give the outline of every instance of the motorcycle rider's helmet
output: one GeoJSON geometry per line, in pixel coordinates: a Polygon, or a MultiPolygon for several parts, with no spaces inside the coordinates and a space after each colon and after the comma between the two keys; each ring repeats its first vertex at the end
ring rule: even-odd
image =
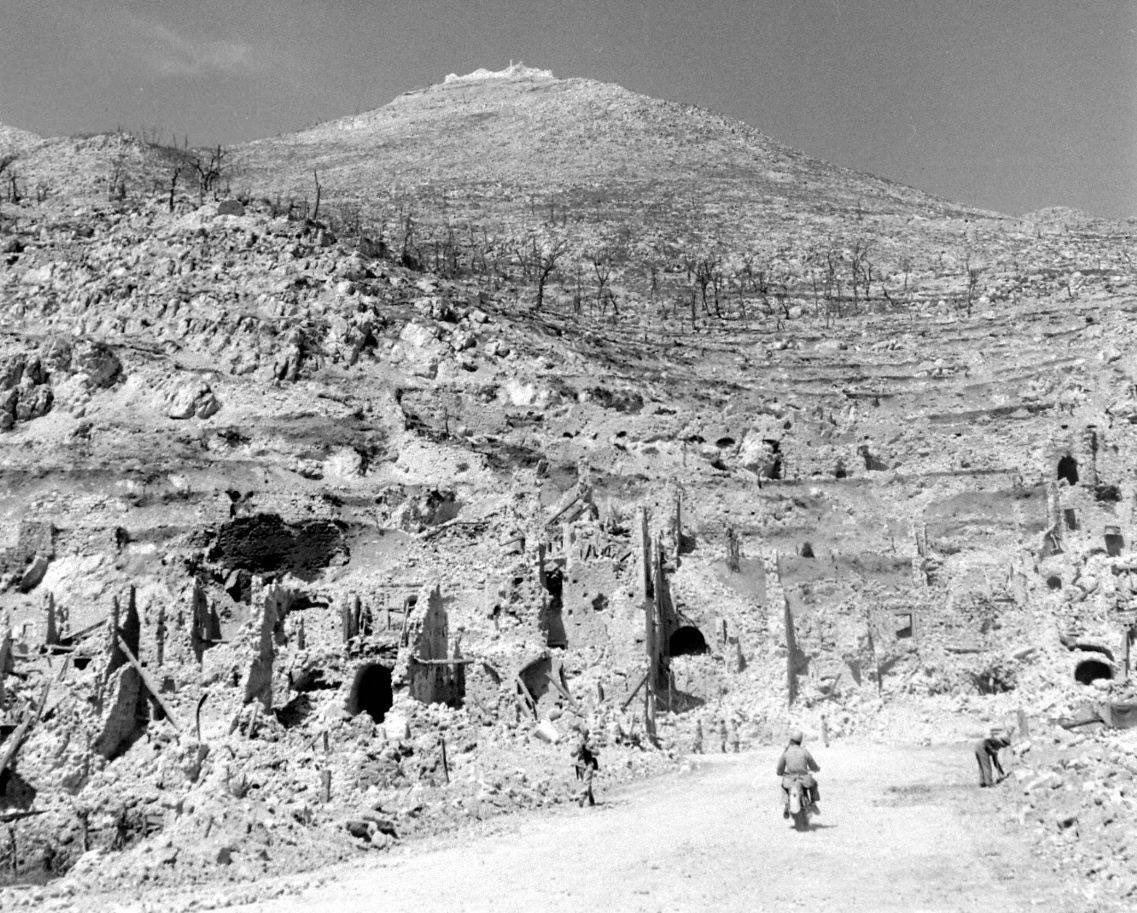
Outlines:
{"type": "Polygon", "coordinates": [[[790,743],[800,745],[803,740],[803,734],[801,730],[794,730],[790,735],[790,743]]]}

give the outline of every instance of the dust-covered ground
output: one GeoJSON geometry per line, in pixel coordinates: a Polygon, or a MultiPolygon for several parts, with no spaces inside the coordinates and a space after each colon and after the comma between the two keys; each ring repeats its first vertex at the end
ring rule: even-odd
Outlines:
{"type": "MultiPolygon", "coordinates": [[[[503,818],[462,834],[408,845],[372,861],[331,868],[298,882],[271,881],[224,890],[199,889],[192,894],[144,896],[116,902],[131,910],[219,908],[270,913],[351,913],[378,909],[471,911],[680,910],[748,911],[774,909],[844,911],[970,911],[991,908],[1007,911],[1100,909],[1051,870],[1000,812],[1009,782],[990,792],[977,789],[969,745],[905,746],[834,744],[831,748],[812,746],[822,767],[822,813],[809,833],[797,833],[781,818],[773,769],[778,749],[702,757],[684,772],[608,792],[600,779],[600,806],[503,818]]],[[[81,907],[117,908],[115,897],[84,900],[81,907]]]]}

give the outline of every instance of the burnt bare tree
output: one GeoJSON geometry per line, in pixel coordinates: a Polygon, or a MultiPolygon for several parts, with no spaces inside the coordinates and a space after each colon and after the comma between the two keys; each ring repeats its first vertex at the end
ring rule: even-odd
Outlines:
{"type": "Polygon", "coordinates": [[[546,287],[550,278],[557,268],[559,262],[569,250],[569,244],[566,238],[546,234],[542,236],[534,235],[530,240],[531,247],[530,252],[531,268],[536,284],[536,298],[533,311],[538,313],[543,307],[546,287]]]}

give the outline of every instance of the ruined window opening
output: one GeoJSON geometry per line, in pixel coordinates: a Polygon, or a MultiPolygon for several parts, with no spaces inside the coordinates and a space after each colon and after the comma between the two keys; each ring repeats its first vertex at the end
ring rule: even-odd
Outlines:
{"type": "Polygon", "coordinates": [[[1124,549],[1124,539],[1118,527],[1107,527],[1104,538],[1107,555],[1111,557],[1119,557],[1124,549]]]}
{"type": "Polygon", "coordinates": [[[913,617],[911,613],[903,613],[896,616],[897,626],[895,632],[896,639],[908,639],[913,637],[913,617]]]}
{"type": "Polygon", "coordinates": [[[1078,526],[1076,510],[1072,508],[1066,508],[1064,511],[1064,518],[1067,529],[1071,531],[1075,531],[1079,528],[1078,526]]]}
{"type": "Polygon", "coordinates": [[[720,438],[716,442],[716,447],[723,449],[734,447],[736,442],[732,437],[725,436],[720,438]]]}
{"type": "Polygon", "coordinates": [[[594,611],[602,611],[608,607],[608,598],[603,594],[599,594],[591,600],[591,604],[594,611]]]}
{"type": "Polygon", "coordinates": [[[564,581],[563,568],[555,567],[545,572],[545,588],[549,595],[549,599],[544,612],[546,635],[546,645],[550,647],[563,648],[567,647],[567,634],[565,630],[563,618],[563,587],[564,581]]]}
{"type": "Polygon", "coordinates": [[[812,545],[808,540],[802,544],[800,551],[800,556],[803,558],[815,558],[815,554],[812,545]]]}
{"type": "Polygon", "coordinates": [[[1060,590],[1063,585],[1061,578],[1056,575],[1052,575],[1046,578],[1046,583],[1049,589],[1054,590],[1060,590]]]}
{"type": "Polygon", "coordinates": [[[1085,659],[1076,666],[1074,676],[1077,681],[1083,684],[1089,684],[1098,680],[1111,680],[1113,676],[1113,669],[1107,662],[1097,659],[1085,659]]]}
{"type": "Polygon", "coordinates": [[[382,722],[393,703],[392,677],[390,668],[378,663],[368,663],[361,666],[356,670],[348,696],[345,709],[353,717],[365,712],[376,722],[382,722]]]}
{"type": "Polygon", "coordinates": [[[687,625],[678,628],[671,636],[668,643],[668,652],[670,656],[693,655],[704,654],[708,652],[708,647],[704,636],[696,626],[687,625]]]}
{"type": "Polygon", "coordinates": [[[1074,486],[1078,484],[1079,478],[1077,462],[1071,455],[1068,454],[1059,459],[1057,470],[1057,478],[1066,480],[1070,486],[1074,486]]]}

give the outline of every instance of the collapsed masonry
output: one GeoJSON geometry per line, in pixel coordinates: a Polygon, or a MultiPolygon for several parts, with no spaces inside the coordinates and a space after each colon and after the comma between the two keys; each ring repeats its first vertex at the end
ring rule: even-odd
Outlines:
{"type": "MultiPolygon", "coordinates": [[[[132,587],[103,626],[72,632],[67,608],[45,600],[43,648],[69,660],[55,688],[70,699],[92,695],[97,717],[67,787],[80,794],[131,752],[154,752],[156,771],[175,757],[185,790],[223,778],[225,792],[235,801],[266,785],[252,783],[257,754],[278,741],[316,764],[324,807],[376,790],[403,790],[412,782],[450,783],[461,757],[452,743],[455,719],[555,742],[576,726],[598,724],[612,745],[685,744],[703,726],[698,710],[721,699],[733,677],[747,670],[763,676],[777,702],[797,714],[858,690],[881,694],[935,656],[984,657],[999,649],[1004,607],[1024,612],[1038,599],[1078,603],[1061,648],[1069,654],[1071,682],[1108,682],[1128,674],[1128,633],[1120,652],[1106,644],[1137,598],[1137,569],[1125,555],[1124,532],[1131,523],[1098,488],[1061,482],[963,501],[955,515],[926,516],[912,525],[900,552],[846,554],[824,547],[816,530],[792,553],[729,527],[717,558],[706,558],[707,528],[686,525],[681,492],[669,493],[630,516],[598,503],[584,478],[502,546],[516,565],[503,567],[481,602],[459,588],[392,580],[368,592],[315,590],[297,578],[251,579],[232,594],[229,577],[195,576],[181,604],[140,609],[132,587]],[[1039,543],[1037,568],[1012,563],[998,588],[952,589],[945,611],[942,568],[952,561],[952,537],[969,534],[960,511],[996,511],[1009,504],[1039,543]],[[1088,574],[1106,569],[1114,581],[1109,604],[1089,600],[1088,574]],[[107,631],[102,649],[90,649],[99,630],[107,631]],[[1031,584],[1059,577],[1058,588],[1031,584]]],[[[0,745],[6,802],[15,802],[17,777],[35,780],[35,761],[21,766],[21,749],[38,733],[47,738],[69,705],[45,696],[22,705],[0,690],[0,703],[19,718],[0,745]]],[[[18,664],[37,682],[51,680],[22,635],[0,636],[0,689],[10,688],[18,664]]],[[[1016,687],[1005,668],[987,664],[965,671],[980,694],[1016,687]]],[[[379,840],[378,824],[352,821],[368,841],[379,840]]],[[[460,535],[461,526],[447,520],[426,535],[460,535]]],[[[123,840],[142,840],[149,822],[123,840]]]]}

